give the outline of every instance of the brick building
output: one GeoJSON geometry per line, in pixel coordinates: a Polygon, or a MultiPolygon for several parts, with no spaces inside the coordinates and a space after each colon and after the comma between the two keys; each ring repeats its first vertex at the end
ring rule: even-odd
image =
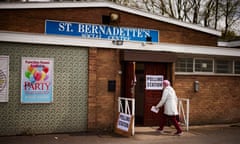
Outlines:
{"type": "MultiPolygon", "coordinates": [[[[190,99],[190,125],[240,122],[239,106],[240,94],[240,49],[234,48],[217,47],[217,42],[222,33],[217,31],[196,25],[182,22],[107,2],[70,3],[66,2],[56,2],[54,3],[7,3],[0,5],[0,58],[7,58],[8,64],[8,93],[0,104],[0,135],[12,135],[26,133],[44,133],[71,132],[101,129],[101,130],[112,129],[115,124],[117,116],[118,97],[133,97],[136,101],[136,115],[135,120],[137,125],[157,125],[159,117],[148,110],[159,101],[162,89],[154,90],[146,88],[146,76],[159,76],[164,79],[169,79],[176,90],[178,97],[190,99]],[[25,62],[30,60],[39,62],[46,59],[52,64],[51,69],[53,73],[52,78],[52,94],[49,101],[43,102],[36,99],[30,102],[23,99],[23,87],[21,82],[28,76],[24,70],[25,62]],[[197,82],[199,87],[195,88],[197,82]]],[[[27,98],[32,98],[30,94],[27,98]]]]}

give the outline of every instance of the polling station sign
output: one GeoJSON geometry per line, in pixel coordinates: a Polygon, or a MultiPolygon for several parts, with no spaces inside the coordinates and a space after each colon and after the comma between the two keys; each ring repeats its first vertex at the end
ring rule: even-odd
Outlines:
{"type": "Polygon", "coordinates": [[[53,69],[54,64],[54,60],[51,58],[36,58],[22,57],[21,79],[21,103],[51,103],[53,100],[53,73],[54,67],[53,69]]]}
{"type": "Polygon", "coordinates": [[[146,75],[146,90],[162,90],[163,88],[163,82],[164,78],[163,80],[163,75],[146,75]]]}
{"type": "Polygon", "coordinates": [[[118,40],[128,41],[145,42],[147,41],[147,38],[151,38],[151,42],[156,43],[159,41],[159,31],[157,30],[148,29],[140,28],[120,27],[108,25],[91,24],[87,23],[68,22],[66,21],[46,20],[45,23],[45,34],[58,35],[75,36],[85,38],[97,39],[118,40]]]}
{"type": "Polygon", "coordinates": [[[120,112],[119,117],[117,125],[117,129],[118,128],[122,130],[127,132],[129,129],[129,128],[131,121],[131,115],[126,114],[122,113],[121,114],[120,112]]]}
{"type": "Polygon", "coordinates": [[[117,123],[116,125],[115,132],[121,135],[126,136],[131,136],[132,132],[133,122],[134,121],[133,116],[128,114],[122,113],[120,112],[118,116],[117,123]]]}

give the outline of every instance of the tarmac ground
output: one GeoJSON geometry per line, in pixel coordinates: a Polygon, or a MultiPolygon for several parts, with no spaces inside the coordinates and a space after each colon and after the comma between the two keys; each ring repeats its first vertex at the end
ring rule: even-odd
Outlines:
{"type": "Polygon", "coordinates": [[[214,125],[194,126],[190,126],[188,131],[184,131],[183,136],[176,136],[172,134],[176,131],[173,127],[164,127],[165,134],[161,134],[156,131],[157,127],[135,127],[135,135],[130,137],[125,137],[112,133],[94,133],[90,132],[55,134],[38,135],[26,136],[0,136],[0,144],[171,144],[175,143],[182,144],[240,144],[240,124],[225,124],[223,125],[214,125]]]}

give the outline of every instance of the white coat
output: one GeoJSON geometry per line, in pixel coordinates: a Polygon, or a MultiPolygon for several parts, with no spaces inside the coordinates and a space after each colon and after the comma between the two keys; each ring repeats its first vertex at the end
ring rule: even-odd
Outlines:
{"type": "Polygon", "coordinates": [[[159,108],[163,106],[164,104],[164,114],[171,116],[178,115],[178,111],[177,106],[178,101],[175,91],[171,86],[168,86],[164,88],[161,100],[159,102],[156,106],[156,108],[159,108]]]}

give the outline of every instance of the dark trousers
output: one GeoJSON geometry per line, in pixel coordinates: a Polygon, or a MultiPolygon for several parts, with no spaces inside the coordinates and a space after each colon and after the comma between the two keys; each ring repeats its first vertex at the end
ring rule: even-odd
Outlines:
{"type": "Polygon", "coordinates": [[[163,130],[165,123],[166,125],[167,120],[170,120],[171,122],[175,127],[177,131],[177,133],[183,132],[182,131],[179,125],[177,120],[177,116],[171,116],[163,114],[160,120],[160,125],[158,126],[160,126],[159,130],[163,130]]]}

